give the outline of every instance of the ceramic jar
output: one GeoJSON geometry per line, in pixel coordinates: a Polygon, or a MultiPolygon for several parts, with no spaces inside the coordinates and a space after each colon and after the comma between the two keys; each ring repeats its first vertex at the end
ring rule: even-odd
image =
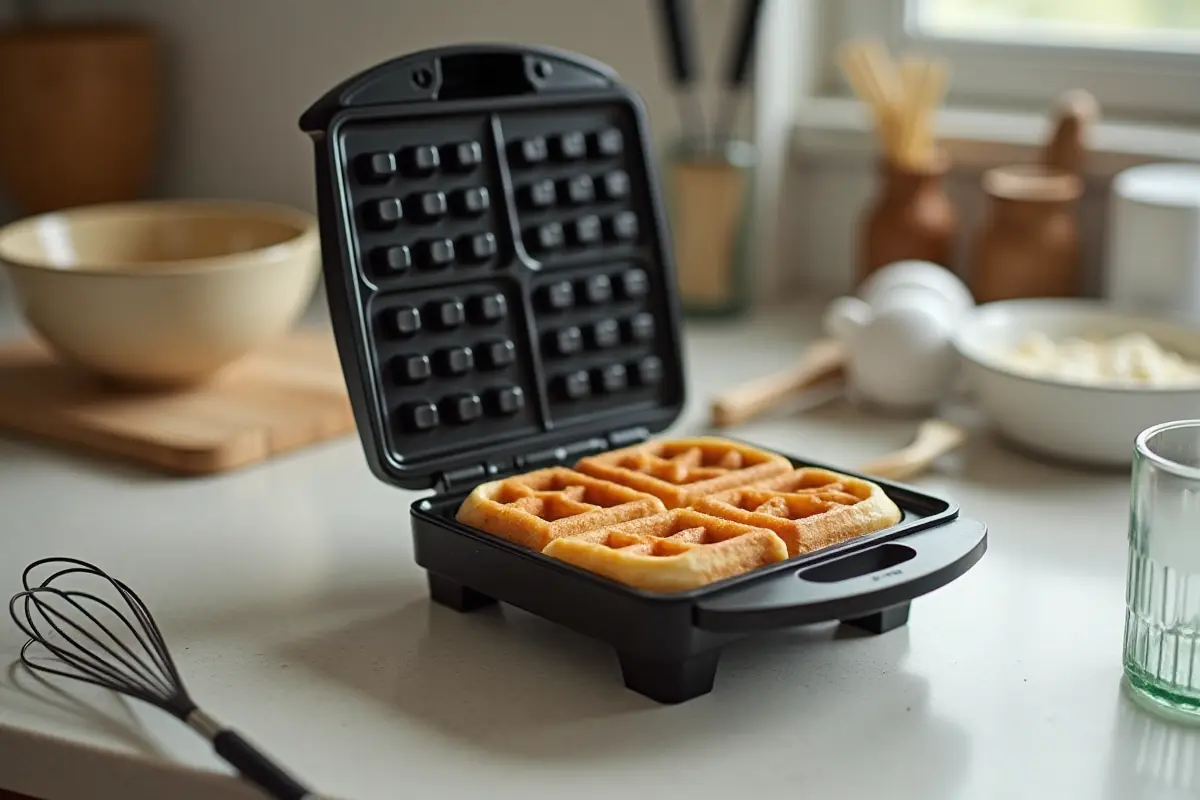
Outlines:
{"type": "Polygon", "coordinates": [[[905,260],[922,260],[951,269],[957,222],[957,215],[944,189],[944,179],[949,167],[949,158],[940,153],[927,167],[915,170],[897,165],[886,159],[880,161],[877,194],[866,210],[861,222],[858,246],[858,282],[886,265],[905,260]]]}
{"type": "Polygon", "coordinates": [[[972,291],[978,303],[1008,299],[1042,297],[1068,297],[1078,294],[1081,274],[1080,251],[1075,215],[1077,201],[1082,193],[1082,179],[1067,171],[1039,165],[1019,165],[988,170],[983,179],[983,187],[991,201],[988,216],[976,240],[968,278],[972,291]]]}

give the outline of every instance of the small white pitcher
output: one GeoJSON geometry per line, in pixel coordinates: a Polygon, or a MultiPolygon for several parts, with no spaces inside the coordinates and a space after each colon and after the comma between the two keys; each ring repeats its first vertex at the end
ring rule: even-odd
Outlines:
{"type": "Polygon", "coordinates": [[[958,359],[951,340],[958,321],[976,305],[968,288],[957,276],[939,265],[922,261],[898,261],[875,272],[862,283],[857,295],[836,298],[825,311],[824,325],[828,334],[846,346],[848,390],[852,399],[883,409],[903,413],[921,413],[940,402],[952,388],[957,374],[958,359]]]}

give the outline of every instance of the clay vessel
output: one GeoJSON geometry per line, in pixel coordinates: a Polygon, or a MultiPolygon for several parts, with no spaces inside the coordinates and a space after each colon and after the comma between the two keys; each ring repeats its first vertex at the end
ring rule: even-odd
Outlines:
{"type": "Polygon", "coordinates": [[[926,168],[916,170],[899,166],[886,159],[880,162],[877,194],[864,213],[860,227],[857,283],[888,264],[906,260],[928,261],[951,270],[957,222],[957,215],[944,190],[944,178],[949,168],[949,159],[940,153],[926,168]]]}

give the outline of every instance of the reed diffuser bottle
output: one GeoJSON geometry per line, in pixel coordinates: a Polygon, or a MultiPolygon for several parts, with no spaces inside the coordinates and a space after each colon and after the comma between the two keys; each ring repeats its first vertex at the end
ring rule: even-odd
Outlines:
{"type": "Polygon", "coordinates": [[[847,44],[839,51],[839,62],[853,89],[872,111],[881,148],[876,193],[861,217],[857,243],[857,283],[879,269],[900,260],[922,260],[950,268],[958,222],[956,213],[944,190],[944,178],[950,166],[949,156],[935,145],[932,117],[944,94],[949,72],[944,62],[906,56],[895,66],[880,43],[868,41],[847,44]]]}

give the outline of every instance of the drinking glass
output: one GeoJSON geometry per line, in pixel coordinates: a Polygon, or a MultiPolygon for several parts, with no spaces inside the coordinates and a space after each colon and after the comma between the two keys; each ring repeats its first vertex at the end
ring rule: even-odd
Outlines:
{"type": "Polygon", "coordinates": [[[1133,465],[1124,646],[1124,673],[1136,700],[1165,712],[1200,722],[1200,420],[1184,420],[1160,424],[1144,430],[1136,439],[1133,465]]]}

